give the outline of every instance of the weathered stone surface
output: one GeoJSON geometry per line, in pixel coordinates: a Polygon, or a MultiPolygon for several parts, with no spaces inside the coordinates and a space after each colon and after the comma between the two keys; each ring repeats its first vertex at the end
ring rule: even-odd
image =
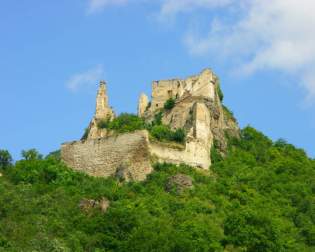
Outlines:
{"type": "Polygon", "coordinates": [[[188,189],[192,189],[193,187],[193,181],[191,177],[183,174],[177,174],[177,175],[170,177],[167,182],[165,187],[168,192],[170,192],[173,190],[180,194],[181,193],[185,190],[188,189]]]}
{"type": "Polygon", "coordinates": [[[88,138],[82,141],[67,143],[62,146],[62,158],[69,166],[94,176],[114,176],[122,180],[143,180],[152,171],[151,164],[152,160],[177,164],[183,163],[208,170],[211,164],[210,153],[211,148],[215,142],[223,156],[227,149],[226,133],[234,137],[239,137],[239,127],[232,114],[223,107],[218,93],[219,87],[218,79],[210,69],[206,69],[198,75],[193,76],[183,80],[179,79],[156,81],[152,83],[152,99],[150,104],[147,96],[142,94],[139,100],[138,113],[148,123],[153,121],[157,113],[163,112],[162,117],[162,123],[170,126],[173,130],[183,128],[187,135],[185,143],[178,148],[178,146],[153,141],[149,142],[148,131],[143,131],[113,136],[113,132],[109,132],[105,129],[99,129],[98,124],[100,120],[112,120],[115,116],[108,104],[105,82],[101,82],[97,97],[96,113],[90,124],[88,138]],[[173,108],[169,110],[163,109],[165,103],[170,97],[176,100],[173,108]]]}
{"type": "Polygon", "coordinates": [[[187,139],[184,150],[173,149],[171,148],[166,148],[165,146],[155,142],[150,144],[150,151],[153,156],[157,157],[158,161],[179,164],[184,163],[192,166],[201,168],[205,169],[209,169],[211,164],[210,155],[210,149],[213,141],[212,134],[209,126],[210,124],[210,115],[208,110],[204,103],[195,103],[192,108],[192,126],[189,133],[188,131],[187,139]]]}
{"type": "Polygon", "coordinates": [[[112,120],[115,118],[115,114],[112,109],[112,108],[109,107],[108,100],[106,82],[104,81],[100,81],[100,84],[96,100],[96,105],[95,114],[88,128],[88,134],[87,139],[95,139],[99,138],[106,137],[108,133],[106,129],[99,129],[98,127],[98,123],[102,120],[112,120]]]}
{"type": "Polygon", "coordinates": [[[177,99],[181,99],[190,96],[201,97],[211,99],[213,99],[215,94],[215,89],[213,84],[215,83],[217,78],[214,74],[210,69],[205,69],[200,75],[196,75],[188,78],[184,80],[180,79],[167,80],[157,81],[153,82],[152,87],[152,102],[151,111],[155,111],[159,109],[163,108],[164,104],[168,99],[172,97],[177,99]]]}
{"type": "Polygon", "coordinates": [[[149,100],[147,96],[143,93],[142,93],[139,99],[138,108],[138,115],[139,117],[143,117],[145,113],[145,112],[147,109],[149,104],[149,100]]]}
{"type": "Polygon", "coordinates": [[[226,114],[221,103],[218,92],[219,86],[218,79],[210,69],[206,69],[199,75],[190,77],[185,80],[178,79],[152,82],[152,104],[149,110],[145,112],[144,117],[149,122],[153,120],[155,114],[162,110],[165,102],[171,97],[176,99],[175,105],[173,109],[168,111],[164,111],[162,120],[163,124],[170,125],[172,129],[183,128],[188,132],[191,132],[194,126],[194,120],[193,116],[194,110],[195,103],[201,103],[205,105],[210,114],[210,122],[207,127],[209,128],[211,132],[208,136],[211,146],[215,140],[221,147],[221,153],[224,154],[227,148],[227,144],[225,135],[227,133],[235,137],[239,137],[239,128],[235,119],[226,114]]]}
{"type": "Polygon", "coordinates": [[[108,100],[106,82],[104,81],[100,81],[100,84],[96,100],[96,104],[95,119],[101,119],[108,118],[110,119],[114,117],[114,113],[112,109],[109,107],[108,100]]]}
{"type": "Polygon", "coordinates": [[[126,180],[144,180],[146,177],[152,170],[150,162],[150,158],[148,137],[148,133],[145,131],[137,131],[137,132],[118,135],[105,138],[93,139],[89,139],[85,141],[80,141],[62,144],[61,152],[62,160],[71,167],[76,170],[85,172],[93,176],[103,176],[101,177],[115,176],[118,171],[122,167],[126,168],[128,173],[126,180]]]}

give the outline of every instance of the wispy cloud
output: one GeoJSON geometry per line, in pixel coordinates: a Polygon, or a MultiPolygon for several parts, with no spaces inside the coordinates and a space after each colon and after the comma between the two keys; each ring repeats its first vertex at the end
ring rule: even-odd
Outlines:
{"type": "Polygon", "coordinates": [[[237,59],[237,63],[232,67],[242,73],[251,74],[261,70],[277,70],[291,74],[298,79],[300,84],[307,90],[307,96],[309,101],[313,101],[315,97],[315,35],[314,31],[315,23],[315,1],[311,0],[274,0],[267,3],[265,0],[241,0],[237,2],[231,2],[234,8],[237,8],[241,14],[239,18],[230,23],[225,22],[219,18],[213,21],[206,36],[198,34],[195,30],[188,32],[184,41],[190,53],[194,55],[207,55],[216,56],[225,59],[226,62],[233,62],[233,59],[237,59]]]}
{"type": "Polygon", "coordinates": [[[88,0],[88,8],[87,12],[88,14],[92,14],[103,11],[106,7],[118,5],[122,5],[126,4],[131,0],[88,0]]]}
{"type": "MultiPolygon", "coordinates": [[[[314,31],[315,23],[315,0],[274,0],[270,1],[262,0],[154,0],[158,7],[156,11],[158,18],[163,21],[176,18],[178,15],[208,10],[220,10],[220,15],[216,15],[209,26],[209,30],[199,33],[197,28],[188,30],[183,40],[185,45],[190,53],[195,56],[217,57],[230,66],[232,70],[240,73],[251,74],[263,70],[276,70],[291,74],[307,92],[308,101],[315,101],[315,35],[314,31]]],[[[109,6],[143,3],[150,4],[152,0],[89,0],[89,13],[94,13],[100,11],[109,6]]]]}
{"type": "Polygon", "coordinates": [[[85,72],[77,73],[70,77],[68,81],[66,83],[67,88],[74,92],[82,88],[89,86],[95,85],[98,81],[104,77],[104,70],[102,65],[98,65],[93,68],[89,69],[85,72]]]}
{"type": "Polygon", "coordinates": [[[187,13],[200,9],[210,9],[217,8],[229,5],[233,0],[162,0],[161,3],[161,7],[159,15],[159,18],[163,20],[176,17],[176,15],[183,13],[187,13]]]}
{"type": "Polygon", "coordinates": [[[94,0],[88,0],[88,14],[91,14],[103,11],[105,8],[113,6],[120,6],[130,4],[134,4],[138,3],[147,4],[154,2],[156,4],[161,7],[157,13],[157,16],[162,20],[167,20],[167,19],[176,17],[177,14],[190,12],[194,11],[198,9],[211,9],[228,5],[232,2],[237,0],[152,0],[94,0]]]}

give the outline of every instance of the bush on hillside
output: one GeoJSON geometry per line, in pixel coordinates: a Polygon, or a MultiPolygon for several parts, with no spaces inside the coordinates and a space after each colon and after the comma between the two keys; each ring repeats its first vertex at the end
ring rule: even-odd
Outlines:
{"type": "Polygon", "coordinates": [[[165,125],[155,125],[150,129],[150,133],[152,137],[159,141],[172,141],[180,143],[184,143],[185,141],[186,135],[184,130],[182,129],[177,129],[174,131],[170,129],[171,128],[165,125]]]}
{"type": "Polygon", "coordinates": [[[132,132],[138,130],[144,129],[145,128],[145,124],[143,119],[135,115],[126,113],[123,113],[111,121],[107,119],[102,120],[98,123],[98,127],[101,128],[105,128],[120,133],[132,132]]]}

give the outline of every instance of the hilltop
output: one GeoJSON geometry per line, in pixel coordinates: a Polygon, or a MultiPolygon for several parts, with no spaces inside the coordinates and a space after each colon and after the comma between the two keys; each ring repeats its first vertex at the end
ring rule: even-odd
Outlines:
{"type": "Polygon", "coordinates": [[[274,142],[262,133],[250,126],[240,129],[234,116],[223,104],[223,95],[219,88],[219,80],[211,71],[207,70],[185,80],[154,81],[151,102],[146,95],[141,95],[137,115],[124,114],[117,116],[108,104],[105,82],[101,82],[97,97],[96,112],[81,140],[64,144],[74,159],[67,166],[64,150],[53,152],[45,158],[35,150],[22,151],[23,158],[14,164],[9,152],[0,149],[0,251],[175,251],[220,251],[224,252],[291,251],[315,251],[315,160],[308,157],[304,150],[297,148],[281,139],[274,142]],[[190,143],[199,144],[203,151],[201,156],[196,152],[197,162],[190,162],[184,154],[190,143]],[[168,153],[152,156],[152,146],[158,146],[179,154],[171,160],[168,153]],[[186,92],[190,82],[199,85],[198,81],[207,84],[202,92],[186,92]],[[104,160],[113,163],[107,174],[103,174],[104,160]],[[101,155],[103,146],[109,155],[102,159],[93,158],[101,155]],[[207,159],[197,159],[207,152],[207,159]],[[138,148],[129,148],[126,143],[130,143],[138,148]],[[87,154],[76,150],[88,150],[87,154]],[[169,86],[174,88],[169,94],[169,86]],[[82,166],[82,159],[87,166],[82,166]]]}
{"type": "Polygon", "coordinates": [[[153,171],[152,165],[157,162],[165,162],[175,164],[185,164],[199,169],[208,170],[211,165],[210,149],[215,146],[219,150],[221,157],[225,155],[227,148],[227,137],[239,137],[240,130],[236,120],[233,115],[223,104],[223,94],[220,87],[219,79],[211,69],[205,69],[199,74],[183,79],[162,80],[153,82],[151,100],[145,94],[141,94],[138,106],[138,116],[123,114],[118,117],[109,105],[109,99],[107,95],[107,86],[105,81],[101,81],[97,95],[95,114],[81,140],[62,144],[61,153],[62,159],[68,166],[91,175],[104,177],[117,176],[125,180],[145,180],[146,176],[153,171]]]}

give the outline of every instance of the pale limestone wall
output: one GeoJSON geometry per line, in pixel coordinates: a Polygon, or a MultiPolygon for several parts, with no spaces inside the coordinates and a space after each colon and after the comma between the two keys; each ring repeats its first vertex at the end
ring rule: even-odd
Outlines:
{"type": "Polygon", "coordinates": [[[62,146],[62,158],[69,166],[77,170],[83,171],[91,175],[108,177],[119,174],[128,180],[143,180],[152,171],[151,162],[152,158],[161,162],[167,162],[176,164],[185,163],[194,167],[208,169],[211,164],[210,153],[214,140],[218,143],[218,147],[222,155],[226,154],[227,144],[225,133],[238,137],[239,133],[239,128],[236,120],[224,111],[217,92],[217,78],[210,69],[206,69],[201,74],[190,77],[185,80],[173,80],[153,82],[151,107],[147,110],[149,102],[147,96],[141,95],[138,108],[138,115],[144,118],[148,123],[152,122],[156,113],[163,110],[162,120],[163,124],[168,125],[173,129],[183,128],[187,134],[187,139],[182,148],[169,144],[153,142],[149,142],[148,131],[141,131],[113,136],[114,132],[109,132],[105,129],[99,129],[96,124],[102,119],[114,117],[114,113],[108,105],[105,82],[101,82],[97,97],[96,113],[89,126],[89,134],[86,141],[67,143],[62,146]],[[163,111],[164,102],[171,97],[177,98],[174,109],[163,111]]]}
{"type": "Polygon", "coordinates": [[[160,162],[164,162],[176,164],[181,164],[183,163],[191,166],[200,168],[205,169],[209,169],[211,164],[210,155],[210,149],[205,147],[204,143],[198,140],[194,140],[194,141],[186,143],[185,150],[181,150],[170,148],[168,148],[163,145],[156,143],[150,143],[150,152],[152,156],[156,158],[160,162]]]}
{"type": "Polygon", "coordinates": [[[151,155],[155,156],[160,162],[166,162],[178,164],[183,163],[196,167],[205,169],[209,169],[211,163],[210,154],[210,150],[213,143],[213,136],[210,127],[211,120],[209,111],[205,104],[201,102],[195,102],[192,108],[193,124],[191,129],[189,133],[188,133],[186,145],[184,150],[180,150],[169,148],[167,148],[163,145],[156,143],[150,143],[150,149],[151,155]]]}
{"type": "Polygon", "coordinates": [[[96,99],[96,105],[95,114],[90,123],[88,128],[89,132],[87,139],[95,139],[103,137],[106,137],[108,133],[106,129],[99,129],[97,125],[98,122],[104,119],[107,120],[111,120],[115,118],[115,114],[113,110],[110,107],[108,103],[107,89],[105,81],[100,81],[100,85],[98,91],[96,99]]]}
{"type": "Polygon", "coordinates": [[[135,180],[140,181],[145,179],[147,174],[151,173],[152,169],[150,162],[150,157],[148,143],[148,133],[145,131],[138,131],[133,133],[129,133],[111,137],[66,143],[62,145],[61,152],[62,160],[70,167],[76,170],[81,171],[93,176],[99,176],[103,177],[114,176],[119,170],[124,169],[127,176],[126,180],[135,180]]]}
{"type": "Polygon", "coordinates": [[[143,93],[142,93],[139,99],[138,108],[138,115],[139,117],[143,117],[145,112],[147,109],[149,102],[149,98],[143,93]]]}
{"type": "Polygon", "coordinates": [[[107,89],[105,81],[101,81],[100,84],[96,100],[96,104],[95,119],[99,119],[110,118],[114,117],[114,113],[110,107],[109,106],[108,102],[107,89]]]}
{"type": "Polygon", "coordinates": [[[171,97],[179,99],[184,97],[188,95],[195,97],[202,97],[208,99],[215,99],[215,85],[217,77],[214,74],[210,69],[205,69],[201,74],[190,77],[185,80],[178,79],[157,81],[153,82],[152,87],[152,102],[151,111],[154,111],[163,108],[164,103],[171,97]]]}

